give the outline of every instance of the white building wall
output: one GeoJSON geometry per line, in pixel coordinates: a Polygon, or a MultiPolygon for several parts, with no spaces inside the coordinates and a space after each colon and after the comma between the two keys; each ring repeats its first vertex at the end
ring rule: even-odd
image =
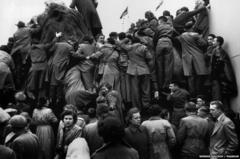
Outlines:
{"type": "Polygon", "coordinates": [[[211,16],[210,25],[211,30],[210,32],[220,36],[224,37],[225,41],[224,47],[228,53],[229,53],[235,73],[237,81],[239,94],[237,97],[233,99],[231,103],[232,109],[236,112],[240,113],[240,1],[238,0],[209,0],[211,1],[211,5],[210,18],[211,16]]]}

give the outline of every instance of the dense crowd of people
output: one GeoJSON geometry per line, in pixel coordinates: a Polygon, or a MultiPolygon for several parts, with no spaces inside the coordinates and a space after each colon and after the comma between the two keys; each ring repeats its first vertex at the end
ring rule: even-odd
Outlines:
{"type": "MultiPolygon", "coordinates": [[[[208,20],[209,0],[198,0],[195,8],[192,12],[186,7],[179,8],[174,18],[167,9],[157,19],[151,11],[145,12],[145,18],[133,23],[127,32],[111,32],[106,40],[101,31],[101,23],[96,11],[97,2],[73,0],[70,8],[77,8],[78,14],[70,9],[59,12],[58,4],[48,5],[47,13],[31,20],[27,26],[21,21],[17,23],[18,30],[9,40],[7,45],[0,46],[0,159],[91,159],[105,159],[109,158],[120,159],[158,159],[239,158],[239,142],[240,126],[238,116],[231,109],[229,102],[231,98],[237,95],[236,82],[230,59],[227,52],[223,48],[224,38],[208,32],[209,25],[208,20]],[[85,31],[76,31],[69,29],[61,30],[52,28],[48,30],[50,24],[66,25],[66,13],[85,17],[89,35],[84,33],[78,40],[70,34],[81,35],[85,31]],[[50,31],[45,34],[44,29],[50,31]],[[53,7],[58,10],[51,11],[53,7]],[[41,18],[46,15],[47,19],[41,18]]],[[[73,21],[67,25],[74,25],[68,28],[75,28],[73,21]]]]}

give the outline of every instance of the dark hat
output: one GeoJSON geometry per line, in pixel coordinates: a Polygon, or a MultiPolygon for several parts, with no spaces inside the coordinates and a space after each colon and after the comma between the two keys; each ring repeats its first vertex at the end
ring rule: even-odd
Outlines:
{"type": "Polygon", "coordinates": [[[25,128],[23,127],[27,126],[27,120],[24,116],[20,115],[15,115],[9,120],[9,124],[14,128],[25,128]]]}
{"type": "Polygon", "coordinates": [[[20,28],[25,27],[25,23],[21,21],[19,21],[18,24],[15,25],[18,26],[20,28]]]}

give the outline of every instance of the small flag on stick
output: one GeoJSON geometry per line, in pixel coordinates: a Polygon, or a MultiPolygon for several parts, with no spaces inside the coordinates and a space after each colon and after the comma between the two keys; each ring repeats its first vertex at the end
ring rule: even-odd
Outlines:
{"type": "Polygon", "coordinates": [[[161,0],[157,7],[156,7],[155,11],[157,11],[162,5],[164,1],[165,0],[161,0]]]}
{"type": "Polygon", "coordinates": [[[120,18],[121,19],[127,15],[128,13],[128,7],[126,7],[126,8],[121,15],[120,18]]]}

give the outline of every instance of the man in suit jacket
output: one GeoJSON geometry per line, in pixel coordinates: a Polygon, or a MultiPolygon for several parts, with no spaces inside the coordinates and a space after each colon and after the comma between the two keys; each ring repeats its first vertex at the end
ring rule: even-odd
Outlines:
{"type": "Polygon", "coordinates": [[[187,116],[187,117],[181,119],[179,129],[177,133],[177,139],[179,143],[179,146],[181,146],[181,159],[185,159],[189,158],[194,159],[198,159],[200,155],[205,155],[208,153],[207,150],[207,143],[206,139],[208,135],[208,124],[207,120],[197,116],[196,112],[197,108],[196,109],[196,104],[192,102],[190,102],[185,104],[185,109],[187,116]]]}
{"type": "Polygon", "coordinates": [[[221,156],[222,155],[224,156],[229,155],[233,155],[236,150],[238,147],[238,140],[237,135],[235,131],[235,126],[233,122],[223,113],[224,108],[223,104],[219,101],[212,101],[210,104],[210,111],[212,115],[217,121],[215,124],[215,126],[212,134],[210,140],[210,154],[213,159],[217,158],[217,156],[221,156]]]}

